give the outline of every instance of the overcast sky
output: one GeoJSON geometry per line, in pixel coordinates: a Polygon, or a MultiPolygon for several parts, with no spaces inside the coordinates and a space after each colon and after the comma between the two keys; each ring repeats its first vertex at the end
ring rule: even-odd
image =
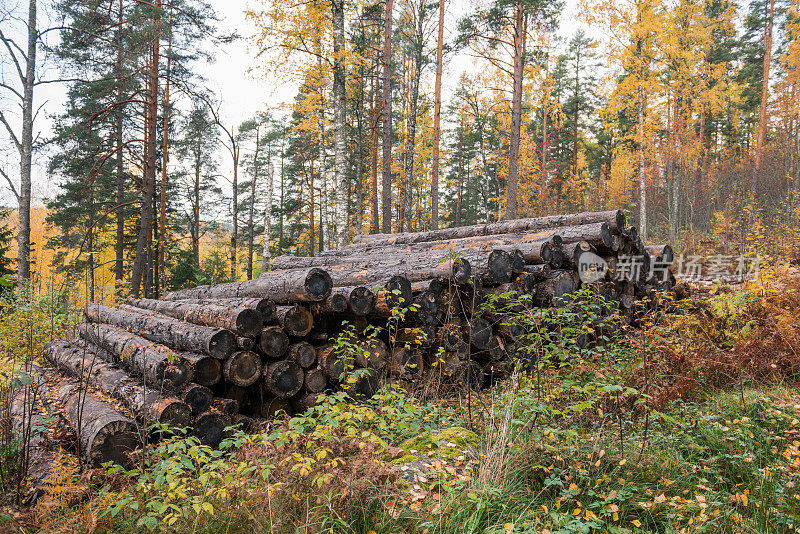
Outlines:
{"type": "MultiPolygon", "coordinates": [[[[236,32],[244,38],[222,46],[215,51],[216,57],[214,63],[204,63],[196,66],[197,71],[205,77],[211,89],[222,98],[222,114],[226,123],[234,125],[264,109],[272,109],[276,115],[281,115],[294,98],[297,87],[291,83],[251,76],[248,70],[254,64],[253,53],[249,46],[249,38],[255,30],[245,17],[245,10],[254,0],[209,0],[220,18],[219,29],[223,32],[236,32]]],[[[43,139],[51,133],[52,118],[61,112],[66,88],[59,84],[48,84],[37,87],[36,108],[40,108],[35,129],[43,139]]],[[[46,174],[47,152],[35,154],[34,184],[34,203],[54,194],[58,181],[46,174]]],[[[474,68],[469,57],[463,55],[452,59],[445,68],[443,90],[445,103],[461,73],[474,68]]],[[[567,38],[582,26],[575,18],[577,0],[567,0],[561,19],[558,35],[567,38]]],[[[3,135],[0,139],[0,165],[12,176],[18,176],[18,154],[3,135]]],[[[468,11],[474,3],[467,0],[447,1],[446,35],[454,33],[456,21],[468,11]]],[[[0,0],[0,21],[4,12],[26,14],[28,0],[0,0]]],[[[48,25],[56,18],[45,1],[40,0],[40,26],[48,25]]],[[[4,182],[0,182],[0,203],[13,206],[13,197],[4,182]]],[[[0,106],[13,117],[18,116],[15,101],[0,99],[0,106]]],[[[19,27],[7,20],[1,23],[6,33],[19,31],[19,27]]],[[[221,172],[229,173],[230,164],[220,152],[221,172]]],[[[8,64],[0,66],[8,74],[8,64]]],[[[429,73],[427,83],[432,83],[432,73],[429,73]]],[[[0,57],[4,57],[4,51],[0,51],[0,57]]]]}

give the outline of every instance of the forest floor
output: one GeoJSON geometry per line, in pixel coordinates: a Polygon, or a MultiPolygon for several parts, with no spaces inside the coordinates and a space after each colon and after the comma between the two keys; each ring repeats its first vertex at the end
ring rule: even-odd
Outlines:
{"type": "Polygon", "coordinates": [[[800,364],[800,272],[785,266],[764,270],[756,283],[739,287],[716,287],[635,329],[576,354],[570,344],[537,347],[542,365],[531,374],[517,374],[487,390],[425,398],[391,386],[367,403],[348,403],[343,393],[328,395],[320,406],[304,414],[274,422],[257,435],[236,434],[217,452],[197,444],[193,438],[173,437],[141,453],[130,471],[109,467],[81,472],[72,462],[64,462],[34,507],[14,508],[9,501],[0,510],[0,532],[21,530],[55,532],[296,532],[407,533],[470,532],[520,533],[657,532],[800,532],[800,389],[796,380],[800,364]]]}

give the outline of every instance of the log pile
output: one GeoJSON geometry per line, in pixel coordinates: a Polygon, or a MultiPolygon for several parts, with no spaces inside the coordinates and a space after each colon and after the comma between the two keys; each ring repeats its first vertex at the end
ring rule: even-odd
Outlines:
{"type": "Polygon", "coordinates": [[[46,378],[82,446],[85,458],[95,463],[114,460],[149,437],[143,430],[157,424],[189,428],[202,442],[215,447],[224,437],[228,426],[239,423],[248,428],[279,413],[297,413],[313,405],[319,392],[342,389],[355,399],[369,398],[388,380],[414,385],[434,376],[454,387],[480,387],[513,369],[522,327],[480,304],[488,299],[514,291],[529,296],[530,307],[566,307],[579,286],[590,284],[617,306],[626,323],[635,324],[642,313],[658,305],[657,293],[670,290],[675,280],[668,268],[673,258],[669,245],[645,247],[620,210],[505,221],[425,232],[355,236],[353,245],[307,257],[281,256],[258,279],[178,290],[156,299],[132,299],[116,308],[90,303],[74,341],[52,340],[43,353],[51,367],[46,378]],[[629,258],[638,258],[635,273],[629,258]]]}

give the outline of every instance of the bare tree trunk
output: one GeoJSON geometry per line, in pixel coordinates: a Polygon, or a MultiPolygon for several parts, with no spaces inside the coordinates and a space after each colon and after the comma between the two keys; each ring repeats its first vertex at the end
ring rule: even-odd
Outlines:
{"type": "MultiPolygon", "coordinates": [[[[638,174],[639,196],[639,236],[644,241],[647,237],[647,217],[646,194],[645,155],[645,137],[644,124],[646,109],[646,94],[643,81],[644,73],[644,40],[639,38],[636,45],[637,51],[637,57],[640,63],[638,70],[638,83],[637,94],[638,102],[637,123],[638,149],[638,174]]],[[[642,7],[640,3],[637,6],[637,24],[641,24],[642,18],[642,7]]]]}
{"type": "Polygon", "coordinates": [[[458,156],[457,179],[457,184],[456,207],[454,221],[454,226],[461,226],[462,220],[461,214],[462,210],[462,176],[463,166],[462,162],[463,146],[463,121],[459,128],[458,135],[459,145],[458,156]]]}
{"type": "Polygon", "coordinates": [[[417,116],[417,109],[419,94],[419,88],[422,66],[422,61],[424,34],[424,5],[421,5],[416,15],[417,26],[413,38],[414,51],[413,55],[410,103],[408,118],[408,131],[404,175],[404,216],[400,226],[401,231],[411,231],[411,222],[412,218],[414,158],[417,116]]]}
{"type": "Polygon", "coordinates": [[[33,93],[35,82],[35,74],[38,33],[36,19],[37,7],[36,0],[29,0],[27,28],[28,32],[27,52],[25,66],[25,77],[23,81],[22,118],[22,129],[18,147],[20,154],[20,181],[18,251],[17,261],[18,279],[20,287],[30,278],[30,235],[31,177],[33,142],[33,93]]]}
{"type": "Polygon", "coordinates": [[[122,23],[124,14],[123,9],[123,0],[119,0],[118,25],[116,39],[117,54],[115,67],[116,97],[114,144],[116,153],[115,167],[116,179],[116,225],[115,248],[115,293],[118,298],[122,298],[122,287],[124,276],[124,227],[125,217],[122,205],[125,200],[125,182],[123,156],[123,125],[124,115],[122,104],[124,97],[122,88],[123,48],[123,42],[122,23]]]}
{"type": "Polygon", "coordinates": [[[153,219],[153,205],[155,182],[156,140],[156,131],[158,92],[159,45],[160,44],[161,0],[156,0],[155,34],[153,38],[149,70],[149,85],[148,108],[146,126],[146,153],[142,189],[142,196],[141,217],[134,263],[130,294],[135,297],[139,296],[143,279],[149,272],[148,254],[152,231],[153,219]]]}
{"type": "Polygon", "coordinates": [[[385,13],[383,59],[383,120],[382,143],[383,147],[382,168],[382,191],[381,195],[382,205],[382,232],[391,234],[391,153],[392,145],[391,102],[391,60],[392,16],[393,0],[386,0],[385,13]]]}
{"type": "Polygon", "coordinates": [[[271,228],[272,206],[273,186],[274,168],[272,162],[269,160],[268,165],[267,178],[268,182],[265,212],[263,246],[262,263],[262,273],[270,270],[270,252],[269,248],[271,239],[271,228]]]}
{"type": "Polygon", "coordinates": [[[248,248],[247,279],[252,279],[253,271],[254,234],[254,214],[256,187],[258,175],[258,160],[260,144],[260,123],[256,128],[256,141],[253,161],[254,165],[253,178],[251,182],[248,221],[248,248]]]}
{"type": "Polygon", "coordinates": [[[517,215],[518,162],[519,158],[521,120],[522,88],[524,65],[523,53],[525,40],[524,23],[524,6],[520,0],[515,8],[514,60],[510,142],[506,208],[506,219],[514,219],[517,215]]]}
{"type": "Polygon", "coordinates": [[[335,209],[336,245],[340,248],[348,244],[349,238],[348,214],[349,210],[349,188],[347,171],[346,88],[344,62],[345,45],[344,36],[344,0],[332,0],[333,44],[334,61],[333,66],[334,133],[335,151],[334,156],[334,178],[336,190],[335,195],[336,204],[335,209]]]}
{"type": "Polygon", "coordinates": [[[239,149],[238,143],[232,143],[232,152],[233,174],[232,187],[233,191],[232,202],[233,227],[230,244],[231,276],[232,281],[236,280],[237,247],[238,231],[238,171],[239,149]]]}
{"type": "Polygon", "coordinates": [[[370,233],[377,233],[379,228],[379,200],[377,182],[377,169],[379,118],[382,114],[382,99],[378,90],[377,75],[376,71],[375,81],[374,96],[371,142],[371,187],[372,209],[372,221],[370,233]]]}
{"type": "Polygon", "coordinates": [[[445,0],[439,0],[439,15],[436,66],[435,89],[434,120],[433,156],[431,176],[431,229],[434,230],[438,229],[438,207],[439,187],[438,183],[439,179],[439,148],[441,132],[441,90],[443,66],[443,42],[444,26],[445,0]]]}
{"type": "Polygon", "coordinates": [[[166,197],[168,153],[169,115],[170,85],[171,55],[172,32],[170,26],[169,30],[165,88],[163,119],[163,135],[160,204],[159,237],[158,246],[158,268],[159,276],[157,281],[155,294],[158,295],[164,290],[166,276],[165,271],[166,239],[166,197]]]}
{"type": "Polygon", "coordinates": [[[751,191],[755,192],[758,176],[761,166],[762,154],[766,140],[767,118],[767,108],[769,96],[769,80],[770,66],[772,54],[772,36],[775,0],[770,0],[769,14],[764,36],[763,77],[757,138],[757,142],[753,172],[751,183],[751,191]]]}
{"type": "Polygon", "coordinates": [[[200,184],[201,162],[199,152],[195,161],[195,169],[193,197],[193,222],[192,243],[193,255],[195,267],[199,269],[200,265],[200,184]]]}

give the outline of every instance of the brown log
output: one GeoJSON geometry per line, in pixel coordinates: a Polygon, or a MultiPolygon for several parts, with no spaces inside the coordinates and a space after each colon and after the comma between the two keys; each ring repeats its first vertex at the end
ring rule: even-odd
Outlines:
{"type": "Polygon", "coordinates": [[[291,404],[292,410],[296,413],[303,413],[308,410],[314,407],[317,401],[318,393],[310,393],[301,394],[291,399],[291,404]]]}
{"type": "Polygon", "coordinates": [[[96,466],[106,462],[112,462],[124,466],[130,466],[129,453],[142,446],[142,439],[133,420],[119,412],[106,401],[86,391],[86,387],[70,377],[57,380],[52,392],[56,397],[70,426],[78,436],[81,457],[89,463],[96,466]]]}
{"type": "Polygon", "coordinates": [[[263,329],[260,336],[258,345],[262,353],[269,358],[278,359],[285,357],[289,348],[290,342],[288,337],[281,327],[275,326],[270,326],[263,329]]]}
{"type": "Polygon", "coordinates": [[[308,369],[315,365],[317,356],[316,355],[316,349],[310,343],[303,341],[290,345],[290,347],[286,359],[296,363],[305,369],[308,369]]]}
{"type": "Polygon", "coordinates": [[[231,421],[230,417],[222,413],[211,411],[206,411],[198,416],[194,422],[193,435],[197,437],[202,444],[216,449],[224,439],[228,437],[229,433],[226,429],[231,425],[231,421]]]}
{"type": "Polygon", "coordinates": [[[188,303],[181,301],[170,301],[150,299],[132,299],[127,303],[132,306],[156,312],[182,321],[205,326],[226,329],[236,333],[241,336],[256,336],[263,325],[263,318],[258,311],[249,307],[234,307],[211,303],[200,304],[188,303]]]}
{"type": "Polygon", "coordinates": [[[233,415],[238,413],[240,408],[238,403],[235,399],[221,398],[214,398],[210,406],[211,410],[227,415],[233,415]]]}
{"type": "Polygon", "coordinates": [[[412,303],[413,293],[411,286],[411,282],[404,276],[394,276],[386,280],[378,283],[374,292],[376,299],[374,310],[378,313],[382,314],[394,308],[406,308],[412,303]]]}
{"type": "Polygon", "coordinates": [[[245,298],[223,298],[185,299],[171,300],[175,302],[181,302],[191,304],[211,304],[235,308],[242,307],[249,308],[258,311],[261,315],[265,325],[275,321],[275,314],[276,306],[274,302],[265,298],[243,297],[245,298]]]}
{"type": "Polygon", "coordinates": [[[354,361],[352,356],[345,351],[337,354],[338,346],[334,343],[329,343],[317,348],[317,357],[319,365],[328,378],[333,381],[338,382],[344,373],[348,372],[353,367],[354,361]]]}
{"type": "MultiPolygon", "coordinates": [[[[242,350],[252,350],[256,346],[255,339],[250,337],[237,337],[237,347],[242,350]]],[[[259,330],[255,337],[261,332],[261,328],[259,330]]]]}
{"type": "Polygon", "coordinates": [[[412,233],[358,235],[353,239],[354,243],[391,244],[397,245],[449,239],[455,239],[476,236],[529,232],[601,222],[606,222],[613,231],[620,231],[625,225],[625,217],[621,210],[614,210],[603,212],[586,212],[577,214],[559,215],[535,218],[510,220],[498,222],[412,233]]]}
{"type": "Polygon", "coordinates": [[[350,397],[360,400],[365,400],[371,398],[380,388],[382,384],[379,371],[367,369],[359,369],[347,376],[341,387],[350,397]]]}
{"type": "Polygon", "coordinates": [[[320,315],[330,313],[342,313],[347,311],[348,307],[348,302],[346,296],[333,292],[326,300],[314,303],[309,306],[312,315],[320,315]]]}
{"type": "Polygon", "coordinates": [[[168,300],[201,299],[220,298],[226,299],[235,298],[251,298],[268,299],[277,304],[292,304],[300,302],[312,302],[324,300],[330,295],[332,284],[331,279],[326,271],[316,268],[309,269],[290,269],[279,271],[264,271],[257,279],[202,286],[190,289],[180,290],[165,294],[161,299],[168,300]]]}
{"type": "Polygon", "coordinates": [[[191,410],[186,404],[179,400],[143,385],[132,379],[122,370],[107,362],[108,356],[103,357],[97,353],[103,349],[92,346],[84,341],[68,342],[57,338],[45,344],[42,353],[44,357],[64,373],[81,381],[122,402],[141,420],[147,424],[155,422],[178,428],[188,427],[191,421],[191,410]]]}
{"type": "Polygon", "coordinates": [[[249,391],[255,387],[261,388],[258,382],[257,384],[248,388],[244,388],[234,385],[227,385],[224,392],[224,398],[235,400],[241,410],[242,410],[251,406],[251,396],[249,391]]]}
{"type": "Polygon", "coordinates": [[[243,432],[248,433],[255,433],[260,429],[261,425],[255,418],[244,415],[238,413],[230,416],[232,425],[238,426],[243,432]]]}
{"type": "Polygon", "coordinates": [[[396,276],[403,276],[410,282],[437,278],[445,280],[449,279],[468,280],[472,268],[471,264],[460,259],[448,259],[444,261],[436,255],[430,255],[417,257],[409,255],[403,255],[401,260],[394,263],[370,265],[366,267],[356,264],[331,265],[327,268],[335,286],[349,286],[377,284],[396,276]]]}
{"type": "Polygon", "coordinates": [[[421,351],[418,349],[405,346],[394,348],[389,359],[389,372],[391,376],[396,377],[403,376],[420,377],[424,371],[423,366],[423,359],[421,351]]]}
{"type": "Polygon", "coordinates": [[[348,308],[351,313],[360,316],[366,316],[373,312],[375,308],[376,298],[374,292],[367,287],[363,286],[354,286],[352,287],[335,287],[332,292],[332,296],[335,294],[342,295],[347,301],[348,308]]]}
{"type": "Polygon", "coordinates": [[[549,263],[552,269],[559,269],[563,267],[565,262],[565,257],[564,252],[560,246],[558,247],[553,247],[551,250],[551,259],[549,263]]]}
{"type": "Polygon", "coordinates": [[[313,327],[314,321],[312,313],[305,307],[298,305],[292,306],[279,306],[277,310],[277,316],[279,325],[283,328],[285,332],[291,336],[298,337],[303,337],[309,333],[313,327]]]}
{"type": "Polygon", "coordinates": [[[472,317],[470,326],[469,327],[469,339],[472,346],[479,350],[486,350],[491,346],[493,338],[491,324],[484,319],[476,317],[472,317]]]}
{"type": "Polygon", "coordinates": [[[304,379],[304,373],[301,367],[294,362],[286,361],[280,361],[268,364],[264,367],[263,376],[263,383],[265,384],[267,392],[279,398],[289,398],[299,392],[303,385],[304,379]]]}
{"type": "Polygon", "coordinates": [[[291,416],[295,411],[289,399],[277,397],[265,397],[259,402],[257,402],[258,406],[256,413],[259,416],[266,419],[273,419],[282,416],[291,416]]]}
{"type": "Polygon", "coordinates": [[[191,379],[191,369],[188,363],[175,352],[168,348],[111,325],[83,323],[78,326],[79,337],[103,349],[113,357],[112,362],[142,377],[146,383],[154,385],[180,388],[191,379]]]}
{"type": "Polygon", "coordinates": [[[354,356],[356,364],[360,367],[377,370],[381,370],[386,366],[388,357],[388,349],[385,343],[379,339],[375,338],[368,338],[370,339],[360,340],[357,344],[354,356]]]}
{"type": "Polygon", "coordinates": [[[303,389],[308,392],[313,393],[319,393],[325,390],[327,386],[327,379],[323,371],[318,368],[306,370],[304,374],[303,389]]]}
{"type": "Polygon", "coordinates": [[[180,394],[183,401],[188,405],[195,416],[208,410],[209,407],[214,397],[213,392],[207,387],[196,384],[189,384],[180,394]]]}
{"type": "Polygon", "coordinates": [[[41,485],[47,482],[56,470],[63,467],[63,455],[70,455],[62,450],[58,442],[64,433],[63,422],[51,401],[54,397],[40,367],[32,363],[29,368],[32,384],[7,389],[10,400],[8,416],[12,435],[19,447],[15,458],[18,476],[23,476],[29,492],[22,504],[33,505],[42,494],[41,485]]]}
{"type": "Polygon", "coordinates": [[[564,228],[559,231],[562,239],[562,245],[572,243],[583,241],[587,242],[591,245],[610,249],[612,245],[612,233],[607,222],[599,222],[590,224],[568,227],[564,228]]]}
{"type": "Polygon", "coordinates": [[[462,330],[458,326],[452,325],[447,325],[438,332],[437,336],[441,345],[449,352],[466,353],[468,350],[468,345],[464,338],[462,330]]]}
{"type": "Polygon", "coordinates": [[[551,277],[544,281],[537,283],[534,295],[534,302],[541,306],[548,306],[561,307],[571,302],[573,293],[577,290],[579,284],[576,273],[571,270],[562,270],[558,271],[554,271],[551,277]]]}
{"type": "Polygon", "coordinates": [[[196,383],[203,386],[210,387],[218,383],[222,378],[222,360],[204,354],[183,352],[179,354],[191,364],[192,368],[192,380],[196,383]]]}
{"type": "Polygon", "coordinates": [[[236,336],[228,330],[195,325],[164,317],[121,310],[95,304],[88,304],[85,309],[85,316],[92,322],[114,325],[150,340],[178,350],[203,353],[223,359],[228,357],[236,348],[236,336]]]}
{"type": "Polygon", "coordinates": [[[247,351],[238,351],[233,354],[224,362],[223,369],[223,373],[227,382],[238,386],[245,387],[255,383],[260,377],[262,369],[261,361],[258,355],[253,352],[247,351]]]}
{"type": "Polygon", "coordinates": [[[674,252],[672,248],[668,243],[664,245],[646,246],[645,249],[648,255],[650,255],[652,259],[667,265],[671,265],[674,260],[674,252]]]}

